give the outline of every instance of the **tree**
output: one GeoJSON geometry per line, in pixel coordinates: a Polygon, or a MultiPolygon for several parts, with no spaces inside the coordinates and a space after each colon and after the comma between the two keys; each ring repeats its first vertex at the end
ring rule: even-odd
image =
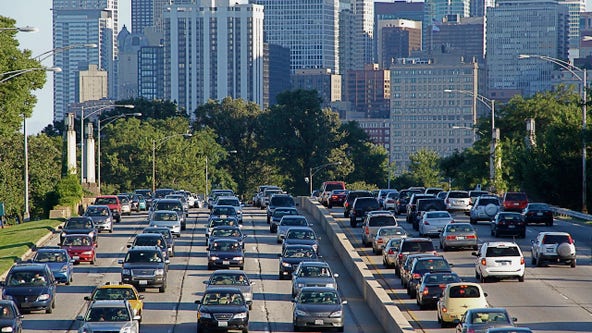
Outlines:
{"type": "Polygon", "coordinates": [[[431,187],[439,186],[441,182],[441,176],[439,168],[440,157],[439,157],[438,153],[432,150],[425,149],[421,149],[409,156],[410,161],[409,170],[410,173],[415,180],[416,184],[431,187]]]}

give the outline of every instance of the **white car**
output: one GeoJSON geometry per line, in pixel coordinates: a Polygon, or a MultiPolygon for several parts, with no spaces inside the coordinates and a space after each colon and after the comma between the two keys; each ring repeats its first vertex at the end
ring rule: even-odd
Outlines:
{"type": "Polygon", "coordinates": [[[226,205],[235,207],[239,222],[241,225],[243,221],[242,214],[243,205],[238,198],[239,197],[233,196],[221,196],[216,199],[214,206],[226,205]]]}
{"type": "Polygon", "coordinates": [[[422,216],[421,220],[419,223],[419,233],[420,237],[427,236],[436,236],[440,234],[444,228],[448,223],[454,222],[453,218],[448,211],[426,211],[422,216]]]}
{"type": "Polygon", "coordinates": [[[501,204],[499,198],[495,196],[481,196],[477,197],[474,203],[471,208],[469,215],[470,215],[470,223],[473,224],[483,220],[486,221],[492,221],[496,214],[501,210],[500,208],[501,204]]]}
{"type": "Polygon", "coordinates": [[[173,235],[180,238],[181,232],[181,222],[178,214],[176,211],[168,210],[157,210],[152,213],[151,218],[149,222],[149,227],[166,227],[170,229],[173,235]]]}
{"type": "Polygon", "coordinates": [[[525,260],[519,246],[514,242],[486,242],[482,244],[480,251],[471,253],[478,258],[475,262],[475,277],[483,283],[487,282],[491,278],[506,279],[513,278],[517,278],[519,282],[524,282],[525,268],[525,260]]]}
{"type": "Polygon", "coordinates": [[[466,191],[451,190],[447,194],[444,200],[448,211],[456,211],[469,212],[471,207],[469,193],[466,191]]]}
{"type": "Polygon", "coordinates": [[[532,264],[539,267],[544,265],[545,263],[564,263],[569,264],[572,268],[576,268],[576,253],[575,242],[569,233],[563,232],[540,232],[535,240],[530,241],[532,245],[531,252],[532,264]]]}

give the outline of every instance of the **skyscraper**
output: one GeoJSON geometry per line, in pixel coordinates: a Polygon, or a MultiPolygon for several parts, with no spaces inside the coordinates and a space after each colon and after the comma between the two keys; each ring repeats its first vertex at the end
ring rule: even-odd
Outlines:
{"type": "Polygon", "coordinates": [[[422,34],[423,50],[431,50],[434,46],[431,39],[432,33],[436,32],[438,29],[437,25],[445,19],[449,15],[458,15],[459,18],[468,17],[470,16],[470,4],[471,0],[425,0],[423,22],[422,28],[423,30],[422,34]]]}
{"type": "Polygon", "coordinates": [[[374,13],[374,5],[372,0],[341,0],[339,12],[339,61],[341,73],[346,73],[351,70],[356,70],[363,69],[365,65],[373,63],[374,13]]]}
{"type": "Polygon", "coordinates": [[[249,4],[247,0],[201,0],[194,4],[185,4],[171,5],[164,15],[165,98],[177,101],[179,107],[191,115],[196,108],[211,99],[220,100],[227,97],[239,98],[256,103],[263,107],[263,50],[263,7],[259,5],[249,4]]]}
{"type": "Polygon", "coordinates": [[[79,71],[88,69],[91,64],[96,65],[98,69],[107,71],[110,97],[115,94],[115,77],[114,60],[117,54],[116,41],[116,32],[118,27],[117,0],[53,0],[53,46],[55,50],[54,55],[54,66],[62,68],[62,72],[54,76],[54,121],[62,121],[68,110],[70,104],[80,102],[76,93],[78,84],[79,71]],[[97,48],[84,47],[85,44],[97,44],[97,48]]]}
{"type": "MultiPolygon", "coordinates": [[[[131,18],[132,26],[131,28],[133,33],[144,33],[145,28],[153,28],[157,31],[163,32],[163,13],[166,7],[170,2],[170,0],[131,0],[131,18]]],[[[174,1],[176,4],[184,1],[174,1]]]]}

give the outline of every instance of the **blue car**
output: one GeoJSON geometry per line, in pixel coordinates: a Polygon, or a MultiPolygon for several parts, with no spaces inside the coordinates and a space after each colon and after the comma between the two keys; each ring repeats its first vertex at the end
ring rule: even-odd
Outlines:
{"type": "Polygon", "coordinates": [[[28,313],[31,311],[38,311],[42,310],[49,314],[53,312],[56,304],[56,281],[50,269],[46,264],[32,263],[19,263],[11,267],[5,280],[1,283],[2,289],[2,299],[10,299],[14,301],[22,313],[28,313]]]}
{"type": "Polygon", "coordinates": [[[59,247],[42,247],[37,249],[35,255],[29,262],[45,264],[49,267],[57,282],[64,283],[68,286],[73,280],[73,266],[74,260],[69,256],[67,251],[59,247]]]}

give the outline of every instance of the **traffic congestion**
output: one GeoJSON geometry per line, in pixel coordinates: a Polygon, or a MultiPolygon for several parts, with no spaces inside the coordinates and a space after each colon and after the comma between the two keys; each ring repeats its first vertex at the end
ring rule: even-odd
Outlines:
{"type": "MultiPolygon", "coordinates": [[[[36,249],[30,259],[14,265],[3,282],[3,307],[10,311],[13,321],[3,332],[165,332],[254,331],[269,332],[316,331],[377,332],[398,330],[381,327],[320,227],[325,221],[315,220],[293,197],[276,186],[262,186],[250,202],[244,203],[230,190],[213,190],[208,198],[201,200],[186,191],[163,189],[146,199],[147,193],[119,194],[130,200],[130,212],[125,214],[117,203],[112,210],[104,197],[87,207],[85,215],[68,219],[47,245],[36,249]]],[[[328,189],[318,196],[304,199],[315,201],[318,210],[325,205],[380,283],[416,330],[420,332],[500,332],[514,332],[515,327],[536,332],[590,332],[590,290],[573,291],[582,284],[589,283],[586,273],[590,259],[584,259],[587,229],[571,232],[579,225],[547,218],[544,205],[528,203],[521,209],[489,193],[440,193],[418,188],[409,189],[407,198],[399,191],[349,191],[344,189],[328,189]],[[514,295],[534,295],[548,303],[541,305],[536,298],[526,297],[516,306],[514,295]],[[541,288],[555,289],[563,298],[542,294],[541,288]],[[546,316],[530,311],[533,306],[552,313],[546,316]],[[570,287],[565,291],[562,280],[569,279],[570,287]],[[477,210],[482,210],[491,220],[479,216],[477,210]],[[332,200],[332,191],[339,191],[339,195],[332,200]]]]}

